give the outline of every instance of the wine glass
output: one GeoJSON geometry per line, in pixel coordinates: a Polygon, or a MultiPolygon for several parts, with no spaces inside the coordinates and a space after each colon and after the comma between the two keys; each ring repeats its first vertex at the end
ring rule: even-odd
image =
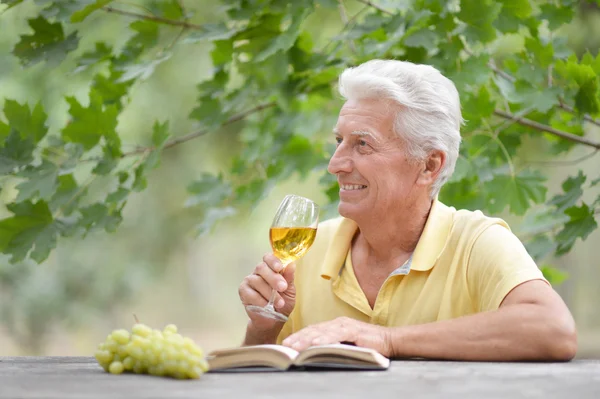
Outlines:
{"type": "MultiPolygon", "coordinates": [[[[315,240],[318,222],[319,210],[318,205],[309,199],[295,195],[287,195],[280,204],[270,228],[270,241],[274,254],[281,262],[284,268],[290,263],[302,257],[308,250],[315,240]]],[[[287,316],[276,311],[273,305],[277,290],[273,290],[266,306],[248,305],[246,310],[259,314],[264,317],[281,321],[287,321],[287,316]]]]}

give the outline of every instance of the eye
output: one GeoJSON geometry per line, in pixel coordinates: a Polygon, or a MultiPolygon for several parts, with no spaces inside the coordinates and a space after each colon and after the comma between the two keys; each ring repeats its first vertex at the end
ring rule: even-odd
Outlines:
{"type": "Polygon", "coordinates": [[[335,140],[337,145],[341,144],[342,142],[342,138],[340,137],[336,137],[335,140]]]}
{"type": "Polygon", "coordinates": [[[369,144],[364,140],[359,140],[359,144],[361,147],[365,147],[369,144]]]}

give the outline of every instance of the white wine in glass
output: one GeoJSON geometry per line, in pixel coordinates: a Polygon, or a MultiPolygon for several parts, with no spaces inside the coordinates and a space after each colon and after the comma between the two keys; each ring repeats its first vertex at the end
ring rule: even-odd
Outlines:
{"type": "MultiPolygon", "coordinates": [[[[315,240],[318,222],[319,208],[317,204],[306,198],[294,195],[287,195],[278,208],[269,232],[270,241],[274,254],[281,262],[284,269],[290,263],[302,257],[308,250],[315,240]]],[[[276,311],[273,305],[276,295],[276,290],[273,290],[268,303],[264,306],[250,305],[246,307],[247,310],[275,320],[286,321],[288,317],[276,311]]]]}

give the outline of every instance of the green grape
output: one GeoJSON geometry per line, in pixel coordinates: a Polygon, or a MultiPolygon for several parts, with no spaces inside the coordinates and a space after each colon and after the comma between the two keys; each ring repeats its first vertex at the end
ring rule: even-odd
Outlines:
{"type": "Polygon", "coordinates": [[[152,329],[144,324],[138,323],[132,327],[132,331],[134,335],[135,334],[139,336],[146,337],[152,333],[152,329]]]}
{"type": "Polygon", "coordinates": [[[126,371],[132,371],[135,363],[135,360],[131,357],[129,356],[125,358],[122,363],[123,363],[124,369],[126,371]]]}
{"type": "Polygon", "coordinates": [[[123,364],[119,361],[114,361],[110,364],[109,368],[109,372],[112,374],[120,374],[123,372],[124,368],[123,364]]]}
{"type": "Polygon", "coordinates": [[[100,364],[111,364],[109,363],[113,361],[113,356],[109,351],[105,350],[100,350],[95,353],[95,357],[100,364]]]}
{"type": "Polygon", "coordinates": [[[177,327],[173,324],[168,324],[163,330],[164,333],[172,334],[176,334],[178,330],[177,327]]]}
{"type": "Polygon", "coordinates": [[[107,337],[104,343],[99,344],[95,356],[99,364],[105,370],[113,374],[119,374],[125,372],[132,372],[138,374],[146,373],[155,376],[166,376],[179,379],[192,378],[198,378],[209,369],[202,350],[191,338],[184,337],[177,332],[177,327],[172,324],[167,325],[162,332],[137,322],[132,328],[132,332],[122,329],[112,331],[107,337]]]}
{"type": "Polygon", "coordinates": [[[132,369],[134,373],[139,374],[143,373],[145,370],[142,364],[142,362],[138,361],[136,361],[132,369]]]}
{"type": "Polygon", "coordinates": [[[105,348],[111,352],[114,353],[116,353],[118,348],[118,344],[112,338],[108,337],[105,342],[105,348]]]}
{"type": "Polygon", "coordinates": [[[114,341],[121,345],[123,345],[129,342],[130,336],[130,335],[128,331],[123,329],[119,329],[112,332],[111,337],[114,341]]]}

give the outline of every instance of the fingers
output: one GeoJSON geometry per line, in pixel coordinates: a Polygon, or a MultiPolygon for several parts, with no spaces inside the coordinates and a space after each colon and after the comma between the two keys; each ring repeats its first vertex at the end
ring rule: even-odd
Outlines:
{"type": "Polygon", "coordinates": [[[356,333],[352,327],[345,318],[339,318],[334,320],[307,327],[288,337],[281,343],[298,351],[301,351],[312,346],[332,344],[343,342],[354,342],[356,333]]]}
{"type": "Polygon", "coordinates": [[[292,262],[285,268],[282,274],[283,277],[289,285],[289,284],[293,283],[295,274],[296,265],[292,262]]]}
{"type": "Polygon", "coordinates": [[[283,266],[280,260],[272,253],[268,253],[263,256],[263,262],[269,266],[274,272],[279,273],[283,270],[283,266]]]}
{"type": "Polygon", "coordinates": [[[259,276],[266,281],[268,285],[279,292],[282,292],[288,289],[288,284],[285,278],[275,270],[281,270],[281,264],[277,258],[270,254],[268,254],[263,257],[263,262],[257,265],[254,271],[254,274],[259,276]]]}
{"type": "MultiPolygon", "coordinates": [[[[270,298],[273,290],[263,278],[257,275],[249,275],[244,280],[239,289],[239,295],[244,306],[253,305],[264,306],[270,298]]],[[[285,302],[280,294],[276,293],[274,304],[275,308],[280,308],[284,306],[285,302]]]]}

